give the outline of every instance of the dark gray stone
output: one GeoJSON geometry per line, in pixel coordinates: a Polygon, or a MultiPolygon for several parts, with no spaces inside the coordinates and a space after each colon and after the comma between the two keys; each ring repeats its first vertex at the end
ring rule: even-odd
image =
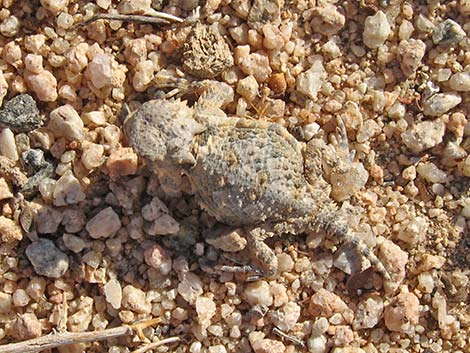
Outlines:
{"type": "Polygon", "coordinates": [[[33,266],[35,271],[37,274],[52,278],[58,278],[64,275],[69,266],[69,260],[67,256],[55,246],[54,242],[48,239],[40,239],[32,243],[26,248],[26,255],[33,266]]]}
{"type": "Polygon", "coordinates": [[[461,27],[458,23],[450,19],[447,19],[436,26],[433,32],[432,37],[434,44],[456,44],[460,42],[460,41],[466,37],[466,33],[461,27]]]}
{"type": "Polygon", "coordinates": [[[8,101],[0,112],[0,127],[7,127],[16,132],[29,132],[41,126],[42,122],[35,100],[29,94],[20,94],[8,101]]]}

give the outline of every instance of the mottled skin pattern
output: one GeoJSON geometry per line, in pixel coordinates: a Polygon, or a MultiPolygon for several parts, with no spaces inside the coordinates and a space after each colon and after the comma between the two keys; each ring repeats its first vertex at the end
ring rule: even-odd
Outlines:
{"type": "Polygon", "coordinates": [[[204,81],[200,86],[204,88],[199,100],[191,110],[185,103],[175,100],[156,100],[147,102],[134,114],[125,121],[124,128],[130,143],[140,155],[152,164],[161,181],[163,189],[172,194],[177,195],[182,173],[189,178],[197,201],[204,210],[220,222],[234,228],[242,228],[248,243],[248,248],[259,266],[223,266],[224,271],[251,271],[264,276],[274,275],[278,269],[277,258],[272,250],[264,242],[266,238],[285,233],[297,235],[307,232],[325,231],[344,241],[352,242],[362,254],[370,260],[375,269],[388,279],[390,275],[372,252],[363,244],[350,235],[345,222],[341,220],[335,204],[329,197],[330,187],[322,177],[325,160],[329,168],[333,168],[338,155],[349,156],[344,127],[340,121],[335,147],[347,150],[336,153],[320,139],[313,139],[307,145],[298,141],[284,128],[278,124],[238,118],[227,117],[220,109],[232,99],[234,93],[228,85],[213,81],[204,81]]]}

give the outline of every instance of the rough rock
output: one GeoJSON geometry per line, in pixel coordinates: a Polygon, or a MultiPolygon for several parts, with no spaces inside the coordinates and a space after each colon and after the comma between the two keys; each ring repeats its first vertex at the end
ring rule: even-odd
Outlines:
{"type": "Polygon", "coordinates": [[[69,266],[69,260],[67,256],[55,246],[54,242],[48,239],[42,238],[32,243],[26,248],[26,255],[32,264],[36,273],[51,278],[58,278],[64,275],[69,266]]]}
{"type": "Polygon", "coordinates": [[[375,15],[367,17],[365,21],[363,35],[363,40],[365,45],[371,49],[375,49],[379,47],[385,43],[385,41],[391,32],[391,28],[387,18],[384,12],[379,10],[375,15]]]}
{"type": "Polygon", "coordinates": [[[33,97],[28,94],[20,94],[9,100],[0,111],[0,126],[9,128],[16,133],[23,132],[28,132],[34,130],[42,125],[42,120],[39,113],[39,110],[33,97]]]}

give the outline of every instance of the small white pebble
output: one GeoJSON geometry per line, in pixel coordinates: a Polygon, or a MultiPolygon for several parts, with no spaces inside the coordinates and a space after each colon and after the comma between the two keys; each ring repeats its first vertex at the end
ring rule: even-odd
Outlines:
{"type": "Polygon", "coordinates": [[[17,17],[13,16],[10,16],[4,20],[0,23],[0,33],[6,37],[12,37],[16,36],[21,26],[21,24],[17,17]]]}
{"type": "Polygon", "coordinates": [[[15,291],[12,296],[13,301],[13,305],[16,307],[22,307],[27,306],[31,299],[27,292],[23,289],[20,288],[15,291]]]}
{"type": "Polygon", "coordinates": [[[16,161],[19,159],[17,147],[16,145],[14,133],[8,128],[5,128],[0,131],[0,154],[14,161],[16,161]]]}
{"type": "Polygon", "coordinates": [[[105,284],[103,288],[106,300],[114,309],[118,309],[121,307],[122,297],[122,289],[120,284],[118,280],[114,279],[111,279],[105,284]]]}
{"type": "Polygon", "coordinates": [[[252,305],[263,304],[270,307],[273,303],[273,296],[271,292],[270,285],[265,281],[255,281],[257,282],[250,283],[246,285],[244,292],[245,297],[248,303],[252,305]]]}
{"type": "Polygon", "coordinates": [[[438,168],[435,164],[431,162],[426,162],[428,163],[420,163],[417,167],[416,169],[418,174],[422,177],[427,181],[431,183],[445,183],[447,179],[447,174],[443,171],[438,168]]]}
{"type": "Polygon", "coordinates": [[[375,15],[367,17],[364,24],[363,39],[365,45],[370,48],[373,49],[377,48],[384,44],[387,38],[391,32],[391,28],[389,23],[387,17],[383,11],[378,11],[375,15]]]}
{"type": "Polygon", "coordinates": [[[84,133],[83,129],[84,127],[83,122],[74,107],[68,104],[66,104],[57,108],[50,113],[50,120],[47,126],[49,130],[53,132],[56,137],[65,137],[71,140],[76,140],[81,141],[84,137],[84,133]]]}
{"type": "Polygon", "coordinates": [[[56,100],[58,96],[57,89],[57,81],[54,75],[50,71],[44,70],[36,74],[26,71],[24,77],[25,81],[29,87],[36,95],[39,100],[46,102],[52,102],[56,100]]]}
{"type": "Polygon", "coordinates": [[[67,205],[76,204],[82,201],[86,198],[86,194],[84,192],[80,183],[71,171],[66,171],[57,181],[53,193],[53,202],[55,206],[63,206],[67,205]]]}
{"type": "MultiPolygon", "coordinates": [[[[142,314],[150,314],[152,307],[151,303],[147,300],[145,292],[140,289],[135,287],[131,285],[128,285],[123,288],[122,293],[122,307],[137,313],[142,314]]],[[[112,285],[114,286],[117,284],[115,283],[112,285]]],[[[117,299],[115,303],[117,306],[117,299]]]]}

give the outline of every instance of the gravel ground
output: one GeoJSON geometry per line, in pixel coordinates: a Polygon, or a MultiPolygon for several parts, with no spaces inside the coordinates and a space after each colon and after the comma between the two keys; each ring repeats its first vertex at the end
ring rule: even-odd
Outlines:
{"type": "Polygon", "coordinates": [[[143,329],[143,334],[93,343],[60,347],[59,352],[131,352],[140,346],[175,335],[181,342],[159,347],[154,352],[224,353],[229,352],[397,353],[470,352],[470,239],[467,232],[470,225],[470,126],[466,119],[470,106],[470,1],[337,0],[216,0],[124,1],[99,0],[95,3],[70,0],[2,1],[0,8],[0,272],[0,343],[4,344],[46,335],[54,331],[96,331],[159,317],[161,324],[143,329]],[[122,128],[124,102],[132,112],[148,99],[178,97],[193,105],[199,92],[187,88],[204,78],[227,83],[235,90],[234,100],[224,107],[225,114],[281,124],[302,142],[318,137],[331,142],[340,116],[346,127],[352,159],[362,172],[326,178],[352,232],[374,252],[393,278],[387,282],[358,258],[348,244],[341,246],[324,234],[275,237],[266,241],[276,254],[279,265],[277,276],[250,282],[245,274],[220,272],[207,265],[249,261],[244,253],[227,253],[204,241],[203,233],[217,222],[198,206],[184,176],[178,189],[171,189],[129,145],[122,128]],[[186,20],[181,24],[172,17],[165,25],[103,19],[83,23],[98,14],[143,15],[158,10],[186,20]]]}

